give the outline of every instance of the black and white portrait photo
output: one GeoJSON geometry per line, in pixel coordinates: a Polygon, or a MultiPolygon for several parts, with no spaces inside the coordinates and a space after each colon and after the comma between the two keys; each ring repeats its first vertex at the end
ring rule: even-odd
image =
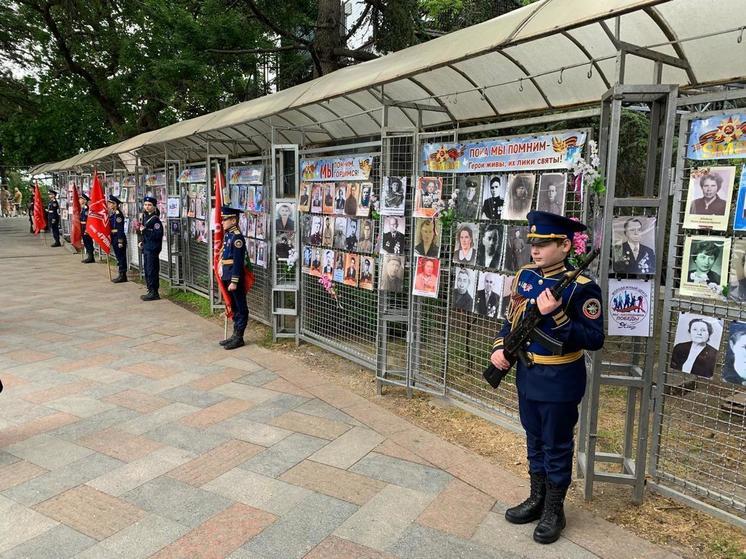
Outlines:
{"type": "Polygon", "coordinates": [[[369,256],[362,256],[361,260],[359,278],[359,287],[368,290],[373,290],[375,283],[375,261],[373,257],[369,256]]]}
{"type": "Polygon", "coordinates": [[[359,185],[360,190],[357,208],[357,216],[362,217],[368,217],[370,214],[373,189],[373,184],[366,182],[359,185]]]}
{"type": "Polygon", "coordinates": [[[300,193],[298,207],[299,211],[304,212],[308,212],[310,209],[310,203],[311,183],[303,182],[300,186],[300,193]]]}
{"type": "Polygon", "coordinates": [[[474,307],[474,300],[477,284],[477,271],[462,267],[454,268],[453,275],[453,291],[451,295],[451,307],[455,310],[459,310],[468,312],[472,312],[474,307]]]}
{"type": "Polygon", "coordinates": [[[266,268],[269,257],[268,252],[268,243],[264,241],[256,241],[256,265],[263,268],[266,268]]]}
{"type": "Polygon", "coordinates": [[[346,183],[337,183],[335,188],[334,209],[334,214],[345,214],[345,204],[347,196],[347,187],[346,183]]]}
{"type": "Polygon", "coordinates": [[[509,175],[506,202],[501,219],[507,220],[520,221],[526,220],[527,213],[531,210],[531,205],[535,183],[536,175],[529,173],[522,173],[509,175]]]}
{"type": "Polygon", "coordinates": [[[345,201],[344,212],[348,217],[357,215],[359,202],[360,190],[360,184],[352,182],[347,184],[347,196],[345,201]]]}
{"type": "Polygon", "coordinates": [[[310,271],[311,262],[312,258],[312,254],[313,248],[307,245],[303,247],[302,270],[307,273],[310,271]]]}
{"type": "Polygon", "coordinates": [[[481,176],[460,176],[458,179],[458,195],[456,201],[455,213],[458,218],[468,220],[477,220],[481,202],[481,176]]]}
{"type": "Polygon", "coordinates": [[[502,282],[501,299],[499,314],[499,318],[507,320],[510,309],[511,294],[512,290],[512,285],[515,279],[515,276],[509,275],[502,275],[500,281],[502,282]]]}
{"type": "Polygon", "coordinates": [[[301,242],[308,245],[311,232],[312,218],[314,217],[309,214],[304,214],[300,216],[301,224],[301,242]]]}
{"type": "Polygon", "coordinates": [[[416,255],[438,258],[439,254],[442,229],[442,224],[440,220],[433,218],[415,218],[415,243],[414,250],[416,255]]]}
{"type": "Polygon", "coordinates": [[[350,251],[354,251],[358,241],[358,220],[353,218],[348,218],[347,228],[345,242],[345,250],[350,251]]]}
{"type": "Polygon", "coordinates": [[[504,228],[500,225],[492,223],[483,223],[480,230],[476,264],[483,267],[494,269],[499,269],[501,265],[504,228]]]}
{"type": "Polygon", "coordinates": [[[277,235],[275,247],[276,253],[277,260],[288,260],[290,250],[294,248],[295,238],[294,233],[291,232],[287,233],[280,233],[277,235]]]}
{"type": "Polygon", "coordinates": [[[326,247],[332,247],[333,242],[334,230],[334,217],[328,215],[323,217],[322,239],[321,244],[326,247]]]}
{"type": "Polygon", "coordinates": [[[418,177],[415,194],[413,216],[418,217],[434,217],[437,210],[437,202],[440,200],[442,192],[442,179],[439,177],[418,177]]]}
{"type": "Polygon", "coordinates": [[[703,296],[713,298],[721,298],[722,289],[727,283],[727,267],[729,262],[731,242],[730,238],[710,236],[695,236],[685,238],[680,289],[681,294],[686,295],[703,296]]]}
{"type": "Polygon", "coordinates": [[[524,266],[531,262],[531,257],[530,246],[527,239],[528,231],[528,226],[507,226],[506,237],[505,260],[504,269],[512,271],[517,271],[524,266]]]}
{"type": "Polygon", "coordinates": [[[352,253],[345,253],[345,270],[343,283],[346,285],[356,287],[358,286],[358,275],[360,262],[359,261],[360,257],[356,254],[352,253]]]}
{"type": "Polygon", "coordinates": [[[395,215],[404,216],[407,180],[407,177],[383,177],[383,183],[381,200],[380,205],[380,211],[381,215],[395,215]]]}
{"type": "Polygon", "coordinates": [[[358,240],[355,249],[358,252],[370,254],[374,249],[374,221],[371,219],[358,219],[358,240]]]}
{"type": "Polygon", "coordinates": [[[330,250],[325,250],[324,253],[322,271],[321,269],[322,276],[329,278],[330,280],[333,279],[334,265],[335,260],[334,257],[334,251],[330,250]]]}
{"type": "Polygon", "coordinates": [[[617,273],[645,275],[655,275],[656,267],[655,242],[656,230],[656,218],[639,216],[614,216],[612,229],[613,237],[613,271],[617,273]]]}
{"type": "Polygon", "coordinates": [[[564,215],[566,193],[567,175],[563,173],[545,173],[540,176],[536,207],[537,210],[544,211],[559,215],[564,215]]]}
{"type": "Polygon", "coordinates": [[[384,220],[384,226],[381,247],[381,253],[388,254],[403,254],[405,246],[405,218],[396,216],[387,216],[384,220]]]}
{"type": "Polygon", "coordinates": [[[714,372],[723,331],[723,320],[691,313],[680,313],[674,343],[671,353],[670,365],[671,369],[707,378],[712,378],[714,372]]]}
{"type": "Polygon", "coordinates": [[[503,215],[506,193],[505,182],[508,176],[502,175],[484,176],[484,182],[482,198],[481,219],[497,220],[503,219],[503,215]]]}
{"type": "Polygon", "coordinates": [[[729,286],[728,296],[731,300],[743,303],[746,302],[746,239],[741,238],[733,241],[729,280],[728,284],[729,286]]]}
{"type": "Polygon", "coordinates": [[[322,217],[317,215],[312,216],[311,228],[311,232],[309,236],[309,244],[316,246],[320,246],[322,243],[322,217]]]}
{"type": "Polygon", "coordinates": [[[452,262],[456,264],[469,264],[473,265],[476,261],[478,248],[479,230],[479,226],[475,223],[459,223],[456,228],[454,236],[454,245],[452,257],[452,262]]]}
{"type": "Polygon", "coordinates": [[[497,318],[501,300],[503,275],[492,272],[480,272],[479,276],[475,303],[474,312],[482,316],[490,318],[497,318]]]}
{"type": "Polygon", "coordinates": [[[295,204],[282,202],[277,204],[275,212],[275,230],[277,233],[295,231],[295,224],[294,220],[295,210],[295,204]]]}
{"type": "Polygon", "coordinates": [[[322,185],[323,189],[323,197],[322,212],[328,215],[334,213],[334,201],[335,187],[334,183],[326,183],[322,185]]]}
{"type": "Polygon", "coordinates": [[[321,249],[315,246],[312,250],[311,266],[310,264],[309,274],[318,277],[322,276],[321,275],[322,258],[321,249]]]}
{"type": "Polygon", "coordinates": [[[383,254],[379,278],[379,290],[383,291],[401,293],[404,289],[404,283],[405,261],[403,255],[393,254],[383,254]]]}
{"type": "Polygon", "coordinates": [[[732,321],[729,326],[726,347],[726,352],[724,364],[722,372],[722,379],[726,382],[742,386],[746,386],[746,322],[732,321]]]}
{"type": "Polygon", "coordinates": [[[313,213],[322,213],[322,189],[323,185],[318,183],[312,184],[311,197],[311,204],[310,211],[313,213]]]}
{"type": "Polygon", "coordinates": [[[725,167],[710,167],[693,169],[690,174],[688,194],[683,226],[690,229],[708,229],[722,231],[727,230],[736,169],[733,165],[725,167]]]}
{"type": "Polygon", "coordinates": [[[334,225],[333,248],[338,249],[344,250],[345,246],[346,235],[347,227],[347,218],[343,217],[336,217],[335,220],[334,225]]]}

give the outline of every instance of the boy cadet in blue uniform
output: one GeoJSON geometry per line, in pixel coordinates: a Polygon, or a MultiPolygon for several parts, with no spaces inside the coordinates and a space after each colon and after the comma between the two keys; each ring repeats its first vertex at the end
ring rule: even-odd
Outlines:
{"type": "Polygon", "coordinates": [[[89,212],[88,203],[90,200],[89,196],[82,192],[79,199],[81,207],[80,219],[82,238],[84,247],[85,257],[82,261],[84,263],[94,263],[94,254],[93,240],[86,232],[86,228],[88,213],[89,212]]]}
{"type": "Polygon", "coordinates": [[[518,362],[516,379],[521,422],[526,432],[531,494],[523,503],[506,510],[505,517],[511,523],[522,524],[540,520],[533,534],[535,542],[547,544],[556,541],[566,525],[563,504],[571,479],[573,460],[573,431],[578,419],[578,406],[584,394],[586,383],[584,350],[599,350],[604,342],[602,308],[600,287],[590,279],[581,275],[565,289],[559,301],[553,297],[550,290],[571,267],[565,261],[571,250],[574,233],[586,230],[586,225],[549,212],[533,211],[528,214],[531,254],[534,262],[522,268],[513,283],[508,317],[493,345],[491,361],[497,368],[506,369],[510,366],[503,353],[503,339],[519,321],[527,308],[535,304],[544,318],[538,328],[562,344],[562,352],[558,356],[534,341],[525,349],[534,364],[529,367],[518,362]]]}
{"type": "Polygon", "coordinates": [[[47,217],[48,225],[52,233],[55,242],[49,246],[53,247],[61,247],[59,227],[60,225],[59,204],[56,198],[57,192],[51,189],[48,191],[50,198],[47,208],[47,217]]]}
{"type": "Polygon", "coordinates": [[[117,283],[127,282],[127,241],[124,223],[124,217],[119,207],[121,202],[116,196],[110,195],[108,201],[108,207],[110,211],[109,219],[112,245],[114,250],[118,265],[118,276],[110,281],[117,283]]]}
{"type": "Polygon", "coordinates": [[[140,226],[142,238],[139,245],[143,252],[143,268],[148,292],[140,297],[144,301],[160,300],[159,291],[159,254],[162,248],[163,226],[156,210],[156,198],[149,196],[144,196],[144,211],[143,220],[140,226]]]}
{"type": "Polygon", "coordinates": [[[224,205],[221,210],[222,214],[222,225],[224,232],[223,251],[220,263],[221,269],[221,279],[230,294],[234,326],[233,335],[220,343],[225,349],[230,350],[243,346],[244,342],[243,336],[248,320],[248,308],[246,298],[246,287],[244,275],[244,271],[246,252],[246,242],[237,225],[241,210],[229,207],[224,205]]]}

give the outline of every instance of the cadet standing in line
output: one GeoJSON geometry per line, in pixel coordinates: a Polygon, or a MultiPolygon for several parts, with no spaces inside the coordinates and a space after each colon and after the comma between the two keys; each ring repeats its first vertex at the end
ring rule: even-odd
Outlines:
{"type": "Polygon", "coordinates": [[[156,210],[156,198],[149,196],[144,196],[144,212],[140,230],[142,237],[139,246],[143,252],[143,266],[145,279],[148,292],[140,297],[144,301],[160,300],[159,291],[159,270],[160,266],[159,255],[162,247],[163,231],[163,226],[156,210]]]}
{"type": "Polygon", "coordinates": [[[117,283],[127,282],[127,241],[123,214],[119,208],[121,202],[116,196],[110,195],[108,201],[108,207],[110,212],[109,219],[112,245],[114,250],[118,265],[118,276],[110,281],[117,283]]]}
{"type": "Polygon", "coordinates": [[[59,204],[56,199],[57,195],[56,191],[50,189],[48,192],[50,197],[47,208],[47,221],[55,242],[49,246],[54,247],[61,247],[60,239],[59,224],[60,226],[59,204]]]}
{"type": "Polygon", "coordinates": [[[508,317],[493,345],[491,363],[502,370],[511,367],[503,352],[503,340],[520,321],[526,309],[536,305],[545,318],[537,327],[562,345],[561,354],[554,354],[537,342],[531,342],[526,351],[534,365],[528,367],[518,362],[516,379],[521,422],[526,432],[531,494],[523,503],[506,510],[505,517],[510,523],[523,524],[539,520],[532,537],[539,543],[546,544],[557,541],[566,524],[563,505],[571,479],[574,447],[573,432],[578,419],[578,406],[584,395],[586,380],[584,350],[596,351],[602,347],[604,339],[601,293],[599,286],[590,279],[581,275],[565,289],[559,299],[552,297],[551,290],[569,268],[566,261],[571,249],[574,233],[586,230],[585,225],[562,216],[540,211],[533,211],[528,214],[529,230],[528,238],[534,263],[523,267],[514,280],[508,317]]]}
{"type": "Polygon", "coordinates": [[[225,349],[230,350],[243,346],[244,342],[243,336],[248,320],[248,308],[246,298],[246,287],[244,273],[246,250],[245,240],[237,225],[241,210],[222,206],[222,225],[224,233],[223,252],[220,263],[221,269],[221,280],[230,294],[234,326],[233,335],[220,343],[225,349]]]}
{"type": "Polygon", "coordinates": [[[86,258],[81,261],[84,263],[94,263],[94,254],[93,240],[86,232],[87,219],[89,210],[88,204],[90,197],[82,192],[79,199],[81,207],[80,220],[83,244],[86,258]]]}

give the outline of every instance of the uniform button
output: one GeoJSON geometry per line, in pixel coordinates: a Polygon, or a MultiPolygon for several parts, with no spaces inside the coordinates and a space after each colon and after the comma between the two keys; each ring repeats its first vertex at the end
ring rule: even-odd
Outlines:
{"type": "Polygon", "coordinates": [[[535,299],[531,298],[533,299],[530,299],[530,304],[535,304],[535,299]]]}
{"type": "Polygon", "coordinates": [[[543,280],[541,279],[539,279],[538,282],[539,285],[543,285],[543,280]]]}

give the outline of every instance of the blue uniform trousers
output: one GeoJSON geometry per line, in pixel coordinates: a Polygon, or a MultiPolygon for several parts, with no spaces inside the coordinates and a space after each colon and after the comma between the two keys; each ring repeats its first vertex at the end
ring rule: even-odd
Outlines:
{"type": "Polygon", "coordinates": [[[149,251],[143,251],[143,266],[146,285],[149,292],[158,292],[159,286],[159,274],[160,264],[159,255],[157,252],[149,251]]]}
{"type": "Polygon", "coordinates": [[[60,239],[59,222],[55,222],[57,223],[50,223],[50,227],[55,243],[59,243],[60,239]]]}
{"type": "MultiPolygon", "coordinates": [[[[237,290],[233,291],[228,291],[231,297],[231,303],[233,311],[233,321],[236,329],[242,331],[246,328],[248,321],[248,307],[246,299],[246,289],[243,277],[238,282],[237,290]]],[[[222,280],[227,291],[230,281],[222,280]]]]}
{"type": "Polygon", "coordinates": [[[93,242],[92,238],[88,235],[84,233],[83,232],[82,238],[84,247],[87,254],[93,255],[94,249],[93,242]]]}
{"type": "Polygon", "coordinates": [[[121,248],[119,246],[118,241],[115,240],[112,244],[113,244],[113,249],[117,260],[118,266],[118,270],[120,274],[126,274],[127,270],[127,245],[126,240],[121,248]]]}
{"type": "Polygon", "coordinates": [[[574,442],[573,438],[574,428],[578,420],[578,402],[551,402],[531,400],[519,394],[519,410],[521,422],[526,432],[527,440],[527,453],[530,473],[545,473],[549,481],[556,487],[566,487],[570,485],[572,473],[574,442]]]}

